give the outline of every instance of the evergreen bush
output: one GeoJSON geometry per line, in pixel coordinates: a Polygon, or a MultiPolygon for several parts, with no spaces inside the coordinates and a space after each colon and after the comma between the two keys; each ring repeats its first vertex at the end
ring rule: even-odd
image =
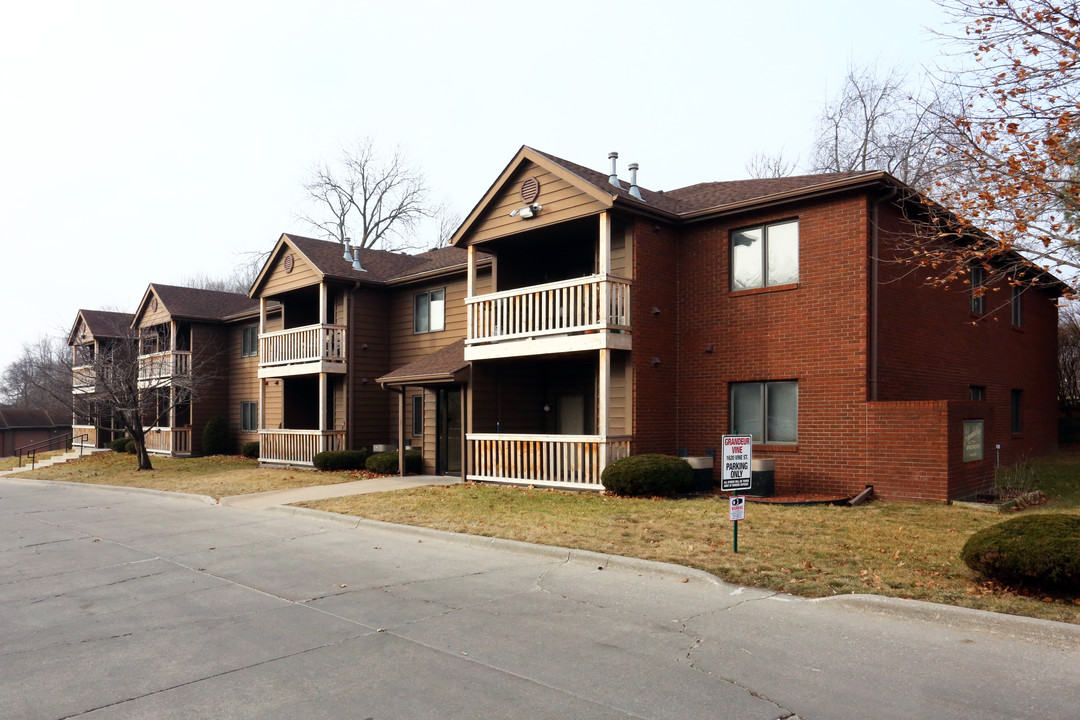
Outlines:
{"type": "Polygon", "coordinates": [[[687,492],[693,487],[693,470],[684,459],[672,456],[656,454],[648,454],[624,458],[608,465],[602,473],[601,480],[606,490],[616,495],[633,496],[663,496],[687,492]]]}
{"type": "Polygon", "coordinates": [[[365,469],[369,453],[362,451],[326,451],[316,454],[313,458],[313,463],[316,469],[324,471],[361,470],[365,469]]]}
{"type": "Polygon", "coordinates": [[[964,545],[961,556],[968,567],[985,576],[1006,584],[1018,584],[1075,593],[1080,590],[1080,516],[1060,514],[1034,514],[1019,517],[985,528],[971,536],[964,545]]]}
{"type": "Polygon", "coordinates": [[[202,454],[206,456],[230,454],[231,446],[228,431],[228,425],[226,420],[220,417],[213,417],[204,425],[202,436],[202,454]]]}
{"type": "Polygon", "coordinates": [[[123,436],[112,440],[109,444],[109,448],[115,452],[126,452],[126,447],[129,442],[133,442],[131,438],[127,436],[123,436]]]}
{"type": "Polygon", "coordinates": [[[260,445],[258,441],[250,441],[242,444],[241,449],[241,455],[246,458],[258,458],[260,453],[260,445]]]}
{"type": "MultiPolygon", "coordinates": [[[[398,452],[395,450],[371,455],[366,462],[366,469],[381,474],[397,474],[399,470],[399,463],[398,452]]],[[[405,460],[406,472],[417,473],[422,472],[422,454],[420,450],[405,450],[405,460]]]]}
{"type": "Polygon", "coordinates": [[[123,451],[129,454],[136,454],[137,450],[135,440],[132,438],[126,438],[123,451]]]}

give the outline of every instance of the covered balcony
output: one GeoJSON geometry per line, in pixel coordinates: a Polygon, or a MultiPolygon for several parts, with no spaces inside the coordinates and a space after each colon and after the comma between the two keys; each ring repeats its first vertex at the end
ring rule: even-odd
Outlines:
{"type": "Polygon", "coordinates": [[[346,369],[346,326],[323,323],[259,334],[259,377],[278,377],[296,374],[321,373],[344,373],[346,369]]]}
{"type": "Polygon", "coordinates": [[[305,466],[312,466],[314,456],[320,452],[345,450],[345,430],[311,430],[301,429],[299,430],[263,430],[259,431],[260,441],[260,462],[305,466]]]}
{"type": "Polygon", "coordinates": [[[260,380],[260,417],[259,422],[260,462],[312,468],[314,456],[320,452],[346,449],[346,384],[344,376],[323,374],[316,375],[300,375],[260,380]]]}
{"type": "Polygon", "coordinates": [[[188,427],[181,428],[165,427],[150,427],[145,429],[146,448],[148,453],[175,456],[187,456],[191,454],[191,447],[192,429],[188,427]]]}
{"type": "Polygon", "coordinates": [[[141,355],[138,359],[138,378],[140,387],[155,385],[175,379],[189,377],[191,372],[191,351],[167,351],[141,355]]]}
{"type": "Polygon", "coordinates": [[[93,394],[96,390],[96,374],[93,365],[81,365],[72,368],[72,390],[73,394],[93,394]]]}
{"type": "Polygon", "coordinates": [[[466,476],[469,480],[591,490],[602,490],[601,473],[608,464],[629,455],[631,444],[628,410],[629,386],[629,353],[605,350],[539,357],[492,360],[472,365],[472,391],[473,403],[470,426],[465,438],[468,461],[466,476]]]}
{"type": "Polygon", "coordinates": [[[477,295],[475,282],[477,245],[469,245],[469,287],[466,303],[468,314],[465,359],[470,361],[590,351],[632,349],[630,229],[604,214],[546,226],[485,242],[481,249],[493,255],[494,292],[477,295]]]}

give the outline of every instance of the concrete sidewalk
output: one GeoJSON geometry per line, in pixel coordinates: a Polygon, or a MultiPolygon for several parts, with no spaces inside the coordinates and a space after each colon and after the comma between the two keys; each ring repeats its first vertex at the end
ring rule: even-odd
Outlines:
{"type": "Polygon", "coordinates": [[[425,486],[461,484],[460,477],[425,475],[411,475],[403,477],[397,476],[376,478],[344,483],[296,488],[233,496],[221,498],[220,504],[235,507],[257,510],[300,502],[360,494],[382,492],[425,486]]]}

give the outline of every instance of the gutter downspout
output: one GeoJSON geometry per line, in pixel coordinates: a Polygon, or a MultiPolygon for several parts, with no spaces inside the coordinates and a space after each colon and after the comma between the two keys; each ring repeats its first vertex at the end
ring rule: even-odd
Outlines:
{"type": "Polygon", "coordinates": [[[878,401],[878,374],[879,354],[878,350],[879,336],[878,328],[879,302],[879,235],[880,205],[895,198],[899,193],[894,187],[890,192],[875,199],[871,206],[871,263],[870,294],[871,298],[870,321],[870,347],[869,351],[870,373],[869,382],[870,386],[869,401],[878,401]]]}

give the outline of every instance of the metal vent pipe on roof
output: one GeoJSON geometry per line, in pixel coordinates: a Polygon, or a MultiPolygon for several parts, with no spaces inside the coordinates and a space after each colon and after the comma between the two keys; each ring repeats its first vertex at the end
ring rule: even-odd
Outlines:
{"type": "Polygon", "coordinates": [[[609,183],[614,186],[621,189],[622,186],[617,175],[617,164],[618,152],[613,151],[608,154],[608,157],[611,161],[611,172],[609,176],[609,183]]]}
{"type": "Polygon", "coordinates": [[[630,163],[629,168],[631,175],[629,193],[636,198],[640,200],[643,200],[640,190],[637,184],[637,172],[639,167],[638,163],[630,163]]]}

